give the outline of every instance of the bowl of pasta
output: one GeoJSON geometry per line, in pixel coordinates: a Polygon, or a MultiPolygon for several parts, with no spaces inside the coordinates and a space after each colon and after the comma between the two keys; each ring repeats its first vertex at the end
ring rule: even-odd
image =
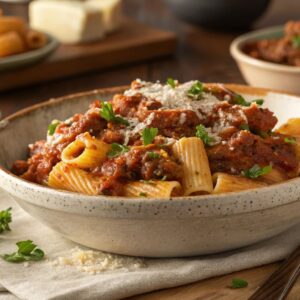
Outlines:
{"type": "Polygon", "coordinates": [[[190,256],[215,253],[241,247],[262,241],[283,232],[300,222],[300,181],[299,177],[300,137],[300,97],[263,89],[244,86],[203,83],[197,80],[183,83],[169,77],[166,83],[152,83],[136,79],[130,86],[92,91],[60,98],[30,107],[2,120],[0,124],[0,186],[13,196],[22,208],[43,223],[67,238],[83,245],[104,251],[128,255],[151,257],[171,257],[190,256]]]}

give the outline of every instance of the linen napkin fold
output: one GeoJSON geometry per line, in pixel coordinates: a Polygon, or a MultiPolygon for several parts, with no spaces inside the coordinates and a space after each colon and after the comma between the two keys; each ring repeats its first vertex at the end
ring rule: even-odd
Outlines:
{"type": "Polygon", "coordinates": [[[13,221],[11,225],[12,231],[0,235],[0,254],[14,252],[16,248],[16,241],[31,239],[46,253],[47,259],[37,262],[33,262],[27,267],[22,264],[12,264],[0,259],[0,283],[13,294],[21,299],[40,300],[61,299],[68,300],[95,299],[99,300],[104,299],[119,299],[159,289],[173,287],[224,274],[273,262],[284,258],[292,252],[300,243],[300,224],[278,236],[261,243],[237,250],[215,255],[173,259],[144,259],[146,267],[130,271],[122,269],[115,270],[93,275],[83,273],[71,267],[56,267],[50,262],[59,256],[67,255],[76,244],[67,240],[48,228],[44,226],[25,212],[4,192],[0,190],[0,210],[13,207],[13,221]]]}

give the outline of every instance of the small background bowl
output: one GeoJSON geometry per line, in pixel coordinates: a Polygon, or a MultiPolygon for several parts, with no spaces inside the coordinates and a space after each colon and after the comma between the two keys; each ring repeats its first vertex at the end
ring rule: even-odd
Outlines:
{"type": "Polygon", "coordinates": [[[253,58],[241,51],[245,44],[258,40],[278,38],[282,37],[284,29],[282,25],[275,27],[254,31],[240,36],[233,41],[230,47],[230,51],[238,66],[246,82],[253,86],[262,87],[286,91],[300,94],[300,67],[286,65],[273,63],[253,58]]]}
{"type": "Polygon", "coordinates": [[[11,56],[0,58],[0,72],[19,68],[36,63],[46,58],[47,57],[58,47],[59,43],[57,40],[48,34],[46,34],[47,36],[47,43],[44,47],[19,54],[16,54],[11,56]]]}
{"type": "Polygon", "coordinates": [[[232,0],[165,0],[177,16],[188,22],[212,28],[223,29],[242,29],[247,28],[260,16],[265,12],[271,0],[254,0],[250,1],[232,0]]]}
{"type": "MultiPolygon", "coordinates": [[[[152,257],[177,257],[216,253],[249,245],[272,237],[299,223],[300,219],[300,177],[278,184],[258,189],[219,195],[208,195],[167,199],[156,199],[92,196],[52,189],[26,181],[12,174],[9,169],[14,160],[26,158],[28,144],[45,137],[48,125],[52,119],[65,119],[77,112],[85,111],[92,100],[99,99],[108,100],[116,93],[122,92],[125,88],[116,88],[89,92],[49,101],[21,111],[0,122],[0,186],[12,195],[22,208],[38,220],[67,238],[83,245],[104,251],[128,255],[152,257]]],[[[244,86],[226,85],[249,99],[264,98],[266,106],[271,108],[279,118],[280,123],[285,122],[288,118],[300,116],[300,97],[287,95],[244,86]]]]}

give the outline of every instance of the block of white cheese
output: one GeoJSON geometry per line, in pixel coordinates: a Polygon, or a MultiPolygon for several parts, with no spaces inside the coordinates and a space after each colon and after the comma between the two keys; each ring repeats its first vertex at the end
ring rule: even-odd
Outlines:
{"type": "Polygon", "coordinates": [[[102,13],[106,31],[111,32],[115,30],[119,27],[121,22],[122,14],[121,0],[86,0],[87,5],[99,9],[102,13]]]}
{"type": "Polygon", "coordinates": [[[63,43],[72,44],[82,42],[91,42],[102,38],[105,34],[105,25],[102,11],[91,5],[87,5],[86,1],[66,0],[35,0],[29,4],[29,16],[31,28],[51,34],[63,43]]]}

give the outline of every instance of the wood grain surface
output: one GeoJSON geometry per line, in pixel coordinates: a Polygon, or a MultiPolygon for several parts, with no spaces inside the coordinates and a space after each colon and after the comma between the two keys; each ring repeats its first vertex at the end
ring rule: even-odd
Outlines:
{"type": "Polygon", "coordinates": [[[86,72],[135,62],[155,58],[172,54],[175,50],[176,44],[176,38],[174,33],[158,29],[138,22],[130,19],[124,19],[119,31],[109,34],[106,38],[97,42],[78,45],[61,45],[50,57],[43,61],[34,65],[14,70],[0,72],[0,91],[24,86],[66,77],[72,75],[82,74],[86,72]]]}
{"type": "MultiPolygon", "coordinates": [[[[214,31],[184,23],[173,15],[163,0],[124,0],[124,11],[126,15],[140,22],[165,30],[175,32],[178,38],[178,44],[175,56],[159,59],[153,59],[149,61],[132,63],[112,68],[106,68],[99,71],[92,71],[87,74],[40,84],[20,89],[14,89],[8,92],[0,92],[0,109],[4,117],[24,107],[52,98],[73,93],[105,87],[128,84],[133,78],[142,78],[146,80],[165,80],[169,75],[182,81],[197,79],[208,82],[245,83],[236,65],[230,56],[228,48],[232,40],[243,32],[226,32],[214,31]]],[[[269,265],[206,280],[180,287],[159,291],[131,298],[133,300],[245,300],[279,267],[279,263],[269,265]],[[232,279],[237,277],[247,280],[250,285],[246,288],[238,290],[233,290],[228,287],[232,279]]],[[[254,24],[255,29],[282,24],[289,20],[299,19],[300,0],[273,0],[267,13],[254,24]]],[[[298,280],[287,300],[300,300],[300,280],[298,280]]],[[[10,8],[9,12],[14,13],[17,9],[10,8]]],[[[17,74],[15,80],[19,80],[17,74]]]]}

